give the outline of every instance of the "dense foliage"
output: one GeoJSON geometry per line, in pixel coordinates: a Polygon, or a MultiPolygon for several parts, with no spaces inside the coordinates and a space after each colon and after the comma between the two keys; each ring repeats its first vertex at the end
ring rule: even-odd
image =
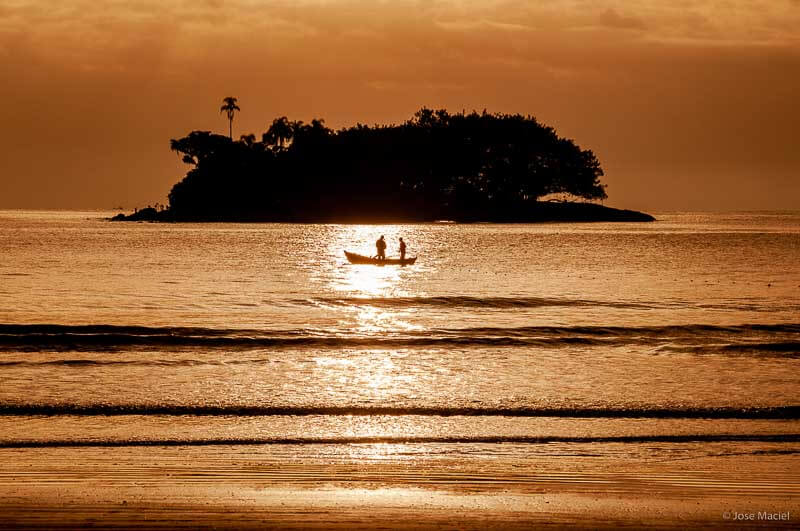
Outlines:
{"type": "Polygon", "coordinates": [[[319,120],[306,123],[277,118],[258,142],[255,135],[243,135],[240,140],[197,130],[170,144],[192,168],[169,193],[170,215],[173,219],[310,221],[383,220],[431,220],[435,219],[521,221],[531,217],[537,206],[537,199],[550,194],[565,194],[589,200],[606,198],[605,187],[598,179],[604,174],[593,152],[581,149],[571,140],[559,137],[552,128],[541,125],[532,117],[483,113],[455,114],[423,108],[402,125],[350,127],[333,132],[319,120]]]}

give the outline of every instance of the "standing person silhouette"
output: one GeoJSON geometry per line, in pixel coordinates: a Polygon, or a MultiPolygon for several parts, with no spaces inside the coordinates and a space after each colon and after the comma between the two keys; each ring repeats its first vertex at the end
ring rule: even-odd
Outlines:
{"type": "Polygon", "coordinates": [[[385,255],[386,243],[382,234],[376,242],[377,256],[378,259],[386,259],[385,255]]]}
{"type": "Polygon", "coordinates": [[[406,245],[401,236],[399,239],[399,247],[401,261],[405,259],[406,249],[406,245]]]}

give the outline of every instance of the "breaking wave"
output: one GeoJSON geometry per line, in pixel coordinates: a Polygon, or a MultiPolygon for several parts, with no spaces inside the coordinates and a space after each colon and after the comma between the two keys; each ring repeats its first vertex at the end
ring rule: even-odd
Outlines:
{"type": "Polygon", "coordinates": [[[7,416],[33,415],[110,416],[150,415],[167,416],[378,416],[481,417],[543,417],[566,418],[632,418],[719,419],[800,419],[800,405],[792,405],[765,407],[719,407],[637,408],[501,407],[403,407],[381,406],[276,406],[137,404],[44,404],[0,403],[0,415],[7,416]]]}
{"type": "Polygon", "coordinates": [[[751,324],[732,326],[721,326],[697,324],[662,326],[625,327],[615,326],[574,326],[486,327],[401,331],[382,334],[367,334],[311,329],[281,330],[247,330],[181,327],[153,327],[102,325],[0,324],[0,350],[32,351],[51,350],[81,350],[96,351],[141,348],[178,348],[182,347],[244,349],[309,347],[320,348],[519,347],[558,347],[646,345],[655,352],[669,351],[730,354],[800,355],[800,324],[751,324]]]}

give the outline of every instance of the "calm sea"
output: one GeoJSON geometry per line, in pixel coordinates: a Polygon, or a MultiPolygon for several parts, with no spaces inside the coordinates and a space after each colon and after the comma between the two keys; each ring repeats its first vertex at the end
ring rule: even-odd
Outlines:
{"type": "Polygon", "coordinates": [[[0,444],[6,447],[96,444],[311,444],[390,443],[417,444],[415,452],[440,451],[456,444],[465,455],[477,448],[523,454],[538,444],[628,445],[623,452],[653,452],[653,444],[688,443],[699,454],[720,442],[742,443],[755,453],[777,443],[798,447],[800,421],[800,213],[663,213],[655,223],[506,225],[488,224],[339,225],[114,223],[103,220],[113,213],[0,211],[0,444]],[[397,238],[403,236],[418,263],[410,267],[349,265],[342,251],[374,254],[374,240],[385,234],[391,255],[397,254],[397,238]]]}

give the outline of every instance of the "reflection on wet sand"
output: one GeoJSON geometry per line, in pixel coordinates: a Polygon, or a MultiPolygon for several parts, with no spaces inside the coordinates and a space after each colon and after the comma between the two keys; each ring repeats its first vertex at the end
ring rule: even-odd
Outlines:
{"type": "Polygon", "coordinates": [[[266,527],[317,529],[406,528],[406,522],[416,529],[527,529],[544,525],[612,529],[622,524],[682,530],[691,525],[722,527],[726,510],[789,512],[789,520],[769,523],[773,526],[795,527],[800,497],[800,477],[794,472],[792,455],[724,457],[725,445],[716,445],[717,456],[707,456],[708,447],[674,455],[677,459],[666,462],[660,452],[670,452],[670,447],[652,448],[649,456],[626,460],[623,469],[615,447],[588,450],[584,445],[568,445],[532,455],[505,453],[502,445],[450,445],[433,452],[427,445],[361,445],[205,447],[94,449],[39,449],[18,451],[0,472],[0,521],[19,526],[84,528],[102,522],[103,526],[129,528],[138,525],[175,529],[205,527],[229,529],[260,529],[266,527]]]}

